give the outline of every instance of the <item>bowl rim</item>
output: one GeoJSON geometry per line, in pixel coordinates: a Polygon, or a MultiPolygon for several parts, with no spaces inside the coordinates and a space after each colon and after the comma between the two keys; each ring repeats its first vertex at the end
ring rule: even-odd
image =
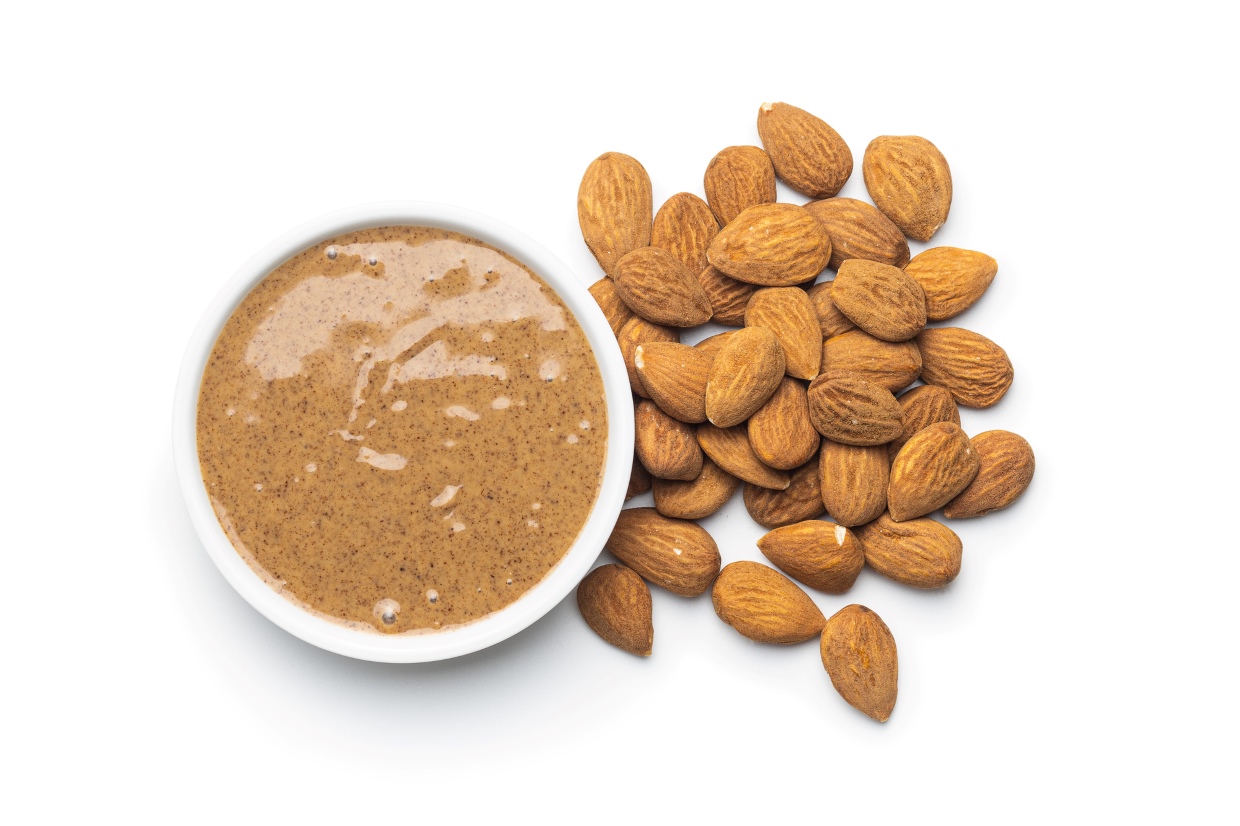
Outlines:
{"type": "Polygon", "coordinates": [[[609,323],[579,277],[553,253],[528,235],[488,215],[446,204],[417,201],[391,201],[350,206],[307,221],[276,238],[248,259],[214,296],[191,335],[180,366],[173,407],[172,438],[177,479],[195,531],[213,562],[231,585],[257,611],[294,636],[323,649],[362,660],[398,663],[429,662],[468,654],[507,639],[540,619],[570,593],[596,560],[623,505],[632,464],[631,452],[615,447],[633,444],[634,418],[626,368],[609,323]],[[540,581],[509,606],[469,623],[422,634],[394,635],[355,630],[312,614],[273,589],[250,567],[228,539],[211,506],[201,475],[197,451],[196,424],[198,394],[207,359],[225,322],[251,289],[266,275],[293,255],[325,240],[360,229],[397,225],[429,226],[462,232],[508,253],[537,273],[561,298],[578,321],[596,358],[603,382],[609,426],[603,478],[595,504],[576,540],[557,564],[540,581]]]}

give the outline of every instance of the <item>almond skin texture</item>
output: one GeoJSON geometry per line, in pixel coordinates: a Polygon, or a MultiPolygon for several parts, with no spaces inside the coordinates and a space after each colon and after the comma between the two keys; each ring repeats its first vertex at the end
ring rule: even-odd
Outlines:
{"type": "Polygon", "coordinates": [[[837,308],[860,328],[874,337],[891,342],[908,341],[925,328],[927,318],[925,296],[919,283],[899,268],[880,263],[858,259],[852,259],[843,263],[833,283],[831,299],[837,308]]]}
{"type": "Polygon", "coordinates": [[[723,347],[738,331],[726,331],[708,337],[695,344],[694,348],[704,353],[710,354],[712,357],[716,356],[723,347]]]}
{"type": "Polygon", "coordinates": [[[888,492],[888,511],[894,521],[901,522],[931,513],[944,505],[965,489],[975,479],[981,464],[968,438],[959,425],[949,422],[940,422],[928,426],[914,434],[899,452],[892,464],[888,492]]]}
{"type": "Polygon", "coordinates": [[[867,189],[875,205],[908,237],[920,241],[928,241],[947,219],[952,199],[952,182],[949,167],[941,152],[929,140],[916,136],[881,136],[871,141],[864,153],[862,170],[867,189]]]}
{"type": "Polygon", "coordinates": [[[894,522],[887,513],[855,530],[862,545],[867,564],[886,577],[908,586],[923,589],[941,588],[954,580],[960,572],[962,557],[962,542],[952,530],[930,518],[924,517],[903,522],[894,522]]]}
{"type": "Polygon", "coordinates": [[[619,296],[616,291],[614,281],[610,278],[604,277],[590,287],[589,291],[604,314],[614,334],[618,338],[621,328],[635,315],[619,296]]]}
{"type": "Polygon", "coordinates": [[[749,418],[747,427],[749,439],[754,452],[765,465],[782,470],[791,470],[801,466],[817,453],[821,437],[810,420],[806,387],[796,380],[785,377],[765,404],[749,418]]]}
{"type": "Polygon", "coordinates": [[[886,510],[889,470],[886,448],[882,446],[860,447],[824,440],[819,457],[818,472],[822,500],[829,515],[838,523],[847,527],[860,526],[877,518],[886,510]]]}
{"type": "Polygon", "coordinates": [[[742,423],[763,405],[779,385],[785,373],[784,353],[776,336],[770,330],[759,327],[750,327],[738,331],[730,337],[715,357],[707,384],[705,400],[707,419],[717,427],[726,428],[742,423]]]}
{"type": "Polygon", "coordinates": [[[812,588],[831,594],[843,594],[851,588],[864,565],[864,553],[860,543],[846,527],[825,521],[811,520],[772,530],[757,541],[759,549],[777,567],[794,579],[812,588]]]}
{"type": "Polygon", "coordinates": [[[915,340],[923,361],[922,378],[926,383],[942,387],[950,392],[959,405],[974,408],[986,408],[994,405],[1005,395],[1013,380],[1013,367],[1005,351],[987,337],[962,328],[949,327],[945,328],[926,328],[915,340]]]}
{"type": "Polygon", "coordinates": [[[984,253],[952,247],[936,247],[924,251],[908,262],[905,272],[920,284],[925,294],[928,319],[932,321],[946,320],[966,310],[979,300],[997,273],[997,261],[984,253]]]}
{"type": "Polygon", "coordinates": [[[836,197],[809,203],[804,206],[825,228],[832,241],[832,253],[828,267],[838,269],[843,261],[856,258],[868,260],[903,268],[910,261],[910,251],[906,237],[882,212],[866,202],[849,198],[836,197]]]}
{"type": "Polygon", "coordinates": [[[763,286],[791,286],[811,280],[819,274],[830,260],[831,248],[830,238],[817,220],[800,206],[775,203],[749,207],[729,223],[715,236],[708,250],[708,262],[735,279],[763,286]]]}
{"type": "Polygon", "coordinates": [[[745,327],[764,327],[774,333],[784,352],[786,373],[795,378],[811,380],[818,375],[822,352],[822,339],[816,310],[806,291],[797,287],[773,287],[760,289],[751,296],[745,315],[745,327]]]}
{"type": "Polygon", "coordinates": [[[707,423],[697,426],[697,438],[705,454],[728,473],[746,482],[774,490],[786,490],[792,481],[787,473],[766,466],[758,459],[751,446],[744,425],[723,429],[707,423]]]}
{"type": "Polygon", "coordinates": [[[634,359],[638,345],[657,342],[679,342],[679,333],[677,329],[651,323],[638,316],[634,316],[622,327],[617,339],[626,367],[631,388],[638,395],[644,398],[649,398],[636,368],[634,359]]]}
{"type": "Polygon", "coordinates": [[[828,439],[846,444],[859,446],[882,445],[894,439],[901,431],[899,406],[894,396],[885,388],[860,378],[844,378],[828,379],[821,377],[810,384],[808,391],[809,415],[815,429],[828,439]]]}
{"type": "Polygon", "coordinates": [[[867,716],[879,722],[888,720],[897,700],[898,662],[895,640],[888,627],[878,615],[864,606],[854,604],[845,607],[827,620],[820,642],[821,659],[834,687],[844,700],[867,716]]]}
{"type": "Polygon", "coordinates": [[[724,566],[712,588],[712,602],[718,616],[744,636],[757,642],[776,644],[794,644],[816,637],[822,632],[826,618],[810,597],[788,578],[771,568],[756,562],[740,561],[724,566]]]}
{"type": "Polygon", "coordinates": [[[819,481],[817,456],[792,472],[789,486],[781,492],[746,483],[743,492],[743,499],[747,511],[756,522],[766,528],[773,529],[803,521],[817,518],[825,513],[819,481]]]}
{"type": "Polygon", "coordinates": [[[923,373],[923,360],[916,340],[896,343],[882,341],[859,329],[829,338],[824,342],[820,376],[828,379],[841,378],[861,378],[881,386],[894,393],[912,384],[923,373]]]}
{"type": "Polygon", "coordinates": [[[704,593],[719,572],[721,561],[717,545],[707,532],[694,522],[666,518],[651,508],[629,508],[621,511],[615,527],[605,546],[616,557],[647,581],[682,596],[692,597],[704,593]]]}
{"type": "Polygon", "coordinates": [[[578,586],[577,599],[579,610],[587,625],[608,643],[635,655],[644,657],[651,655],[653,640],[652,601],[648,587],[638,574],[622,565],[608,564],[591,571],[578,586]]]}
{"type": "Polygon", "coordinates": [[[980,463],[979,472],[967,488],[944,507],[944,515],[949,518],[966,518],[980,516],[1009,506],[1026,490],[1033,478],[1035,466],[1034,454],[1028,442],[1017,434],[999,429],[978,434],[970,440],[980,463]]]}
{"type": "Polygon", "coordinates": [[[653,496],[656,510],[664,516],[685,519],[702,519],[716,512],[729,500],[741,483],[739,479],[724,471],[710,459],[705,458],[700,476],[691,481],[673,481],[657,479],[653,481],[653,496]]]}
{"type": "Polygon", "coordinates": [[[726,225],[747,208],[758,205],[775,203],[777,196],[775,172],[769,156],[761,148],[752,146],[732,146],[720,151],[709,163],[704,176],[704,190],[708,204],[721,225],[726,225]]]}
{"type": "Polygon", "coordinates": [[[686,192],[681,192],[668,199],[655,215],[652,227],[651,246],[662,249],[672,254],[691,273],[695,275],[707,266],[706,251],[710,243],[720,226],[707,203],[697,196],[686,192]]]}
{"type": "Polygon", "coordinates": [[[625,499],[627,500],[651,490],[652,484],[652,478],[648,471],[642,466],[636,456],[634,455],[629,483],[626,492],[625,499]]]}
{"type": "Polygon", "coordinates": [[[676,327],[691,327],[704,323],[712,316],[709,300],[696,277],[671,253],[655,247],[647,247],[627,253],[616,265],[614,279],[617,294],[635,314],[653,323],[676,327]]]}
{"type": "Polygon", "coordinates": [[[723,273],[714,266],[708,265],[698,275],[699,282],[707,296],[712,308],[712,320],[717,323],[729,326],[744,326],[745,312],[751,297],[760,287],[737,280],[723,273]]]}
{"type": "Polygon", "coordinates": [[[644,391],[665,413],[682,422],[697,424],[706,420],[705,400],[706,388],[714,358],[712,354],[675,342],[651,342],[636,346],[633,356],[633,363],[644,391]]]}
{"type": "Polygon", "coordinates": [[[944,389],[933,385],[920,385],[904,392],[896,399],[900,405],[902,430],[900,436],[888,444],[888,454],[892,461],[911,436],[927,426],[940,422],[950,422],[960,426],[960,416],[958,408],[950,393],[944,389]]]}
{"type": "Polygon", "coordinates": [[[667,415],[653,401],[645,400],[638,405],[635,414],[635,445],[637,456],[654,478],[687,481],[694,479],[701,473],[704,458],[692,427],[667,415]]]}
{"type": "Polygon", "coordinates": [[[853,159],[851,150],[835,130],[815,116],[788,103],[763,103],[759,111],[757,125],[760,138],[774,166],[777,176],[795,190],[812,198],[829,198],[838,193],[853,172],[853,159]]]}
{"type": "Polygon", "coordinates": [[[650,244],[653,208],[651,181],[644,167],[632,157],[621,153],[608,152],[595,159],[588,167],[579,186],[577,207],[580,227],[586,244],[606,274],[613,277],[616,263],[626,254],[650,244]]]}
{"type": "Polygon", "coordinates": [[[838,309],[831,298],[834,281],[825,281],[813,285],[807,291],[819,320],[820,331],[824,340],[856,329],[856,325],[838,309]]]}

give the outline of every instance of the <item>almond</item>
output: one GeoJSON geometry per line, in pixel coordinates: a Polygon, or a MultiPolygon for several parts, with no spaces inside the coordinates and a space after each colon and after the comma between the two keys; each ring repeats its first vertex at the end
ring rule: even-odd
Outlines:
{"type": "Polygon", "coordinates": [[[889,514],[883,514],[879,518],[856,529],[856,534],[862,544],[867,564],[883,575],[902,584],[921,589],[941,588],[954,580],[959,574],[962,558],[962,544],[959,538],[951,529],[927,517],[898,522],[891,519],[889,514]]]}
{"type": "Polygon", "coordinates": [[[731,326],[743,326],[745,313],[750,297],[760,288],[756,285],[739,281],[728,276],[709,264],[698,275],[699,282],[707,296],[712,308],[712,320],[720,324],[731,326]]]}
{"type": "Polygon", "coordinates": [[[851,259],[842,263],[833,284],[831,299],[837,308],[860,328],[874,337],[891,342],[901,342],[912,338],[925,328],[927,318],[925,296],[919,283],[899,268],[885,264],[859,259],[851,259]]]}
{"type": "Polygon", "coordinates": [[[731,146],[720,151],[709,163],[704,176],[704,190],[711,209],[721,225],[726,225],[747,208],[757,205],[775,203],[777,196],[774,168],[768,155],[761,148],[752,146],[731,146]]]}
{"type": "Polygon", "coordinates": [[[718,616],[744,636],[757,642],[779,644],[799,643],[819,635],[825,623],[825,617],[810,597],[788,578],[771,568],[756,562],[738,561],[725,566],[720,572],[712,589],[712,602],[718,616]]]}
{"type": "Polygon", "coordinates": [[[697,478],[703,467],[703,455],[692,427],[665,414],[654,402],[646,400],[638,404],[635,416],[635,445],[638,458],[654,478],[687,481],[697,478]]]}
{"type": "Polygon", "coordinates": [[[706,389],[705,400],[707,419],[718,427],[727,428],[745,421],[764,404],[778,386],[785,373],[785,358],[777,337],[769,330],[758,326],[738,330],[723,346],[714,359],[706,389]]]}
{"type": "Polygon", "coordinates": [[[777,567],[794,579],[812,588],[831,594],[842,594],[850,589],[864,566],[864,554],[860,543],[848,528],[831,522],[811,520],[776,529],[757,540],[758,548],[777,567]]]}
{"type": "Polygon", "coordinates": [[[864,606],[855,604],[845,607],[827,620],[821,637],[820,650],[822,661],[834,687],[844,700],[867,716],[879,722],[888,720],[897,700],[898,664],[896,645],[891,631],[878,615],[864,606]]]}
{"type": "Polygon", "coordinates": [[[944,515],[950,518],[964,518],[980,516],[1009,506],[1027,489],[1033,477],[1035,465],[1034,455],[1028,442],[1017,434],[1001,430],[995,430],[977,434],[970,441],[981,465],[977,475],[967,488],[944,507],[944,515]]]}
{"type": "Polygon", "coordinates": [[[837,197],[808,203],[804,206],[825,228],[832,241],[832,253],[828,267],[838,269],[843,261],[856,258],[873,261],[902,268],[909,263],[910,251],[906,237],[882,212],[866,202],[850,198],[837,197]]]}
{"type": "Polygon", "coordinates": [[[912,384],[922,373],[922,357],[916,340],[896,343],[882,341],[859,329],[828,338],[824,343],[820,376],[828,379],[853,377],[863,379],[879,385],[894,393],[912,384]]]}
{"type": "Polygon", "coordinates": [[[928,241],[947,219],[952,199],[952,182],[949,167],[943,155],[930,141],[918,136],[879,136],[866,147],[863,159],[863,175],[867,189],[875,205],[908,237],[920,241],[928,241]]]}
{"type": "Polygon", "coordinates": [[[617,294],[614,281],[610,278],[604,277],[590,287],[589,291],[602,311],[614,334],[618,337],[621,329],[634,314],[617,294]]]}
{"type": "Polygon", "coordinates": [[[652,651],[653,638],[652,603],[650,592],[646,584],[637,573],[621,565],[607,564],[593,570],[582,580],[577,589],[577,601],[580,612],[589,627],[610,644],[638,656],[649,656],[652,651]]]}
{"type": "Polygon", "coordinates": [[[774,490],[747,483],[743,491],[743,500],[747,511],[756,522],[766,528],[771,529],[819,517],[825,512],[819,482],[818,461],[817,456],[791,473],[789,486],[783,490],[774,490]]]}
{"type": "Polygon", "coordinates": [[[893,521],[901,522],[933,512],[962,492],[977,475],[980,465],[978,457],[960,426],[951,422],[940,422],[928,426],[914,434],[899,452],[891,466],[888,494],[888,510],[893,521]]]}
{"type": "Polygon", "coordinates": [[[920,284],[925,294],[928,319],[932,321],[946,320],[964,311],[977,302],[993,280],[997,272],[997,262],[990,256],[980,252],[952,247],[936,247],[921,252],[908,263],[904,271],[920,284]]]}
{"type": "Polygon", "coordinates": [[[674,342],[651,342],[635,347],[633,362],[640,382],[647,395],[667,414],[683,422],[696,424],[706,420],[705,403],[706,387],[714,356],[696,348],[674,342]]]}
{"type": "Polygon", "coordinates": [[[1009,389],[1013,380],[1013,367],[1005,351],[985,336],[962,328],[927,328],[915,339],[923,361],[922,379],[927,383],[942,387],[949,391],[959,404],[974,408],[985,408],[996,404],[1009,389]]]}
{"type": "Polygon", "coordinates": [[[889,459],[894,461],[896,455],[912,435],[932,424],[940,422],[950,422],[959,425],[961,420],[958,408],[950,393],[944,389],[933,385],[920,385],[906,391],[897,398],[901,408],[901,434],[887,445],[889,459]]]}
{"type": "Polygon", "coordinates": [[[811,383],[807,392],[810,418],[815,428],[826,438],[846,444],[864,446],[885,444],[899,435],[901,429],[899,405],[892,393],[881,386],[859,378],[830,378],[820,377],[811,383]]]}
{"type": "Polygon", "coordinates": [[[702,519],[718,511],[731,497],[741,484],[740,480],[723,470],[710,459],[705,457],[700,475],[692,481],[675,481],[656,479],[653,483],[653,495],[656,511],[665,516],[683,519],[702,519]]]}
{"type": "Polygon", "coordinates": [[[757,290],[751,298],[745,313],[745,326],[766,328],[774,333],[784,352],[786,373],[795,378],[810,380],[818,375],[822,353],[822,338],[815,307],[805,290],[795,287],[771,287],[757,290]]]}
{"type": "Polygon", "coordinates": [[[770,468],[761,462],[752,449],[744,425],[723,429],[707,423],[697,426],[697,438],[705,454],[728,473],[752,484],[775,490],[783,490],[790,486],[790,478],[787,473],[770,468]]]}
{"type": "Polygon", "coordinates": [[[644,398],[649,398],[636,368],[634,358],[638,345],[659,342],[679,342],[679,333],[676,329],[652,323],[638,316],[634,316],[622,327],[617,339],[626,367],[631,388],[638,395],[644,398]]]}
{"type": "Polygon", "coordinates": [[[626,491],[625,499],[627,500],[651,490],[652,484],[652,478],[648,471],[641,465],[635,454],[633,459],[630,479],[626,491]]]}
{"type": "Polygon", "coordinates": [[[853,171],[853,156],[846,143],[833,128],[817,117],[792,105],[777,103],[763,103],[759,111],[757,126],[762,143],[770,157],[778,177],[796,191],[813,198],[829,198],[838,193],[853,171]]]}
{"type": "Polygon", "coordinates": [[[580,227],[586,244],[606,274],[613,277],[616,264],[625,254],[650,244],[653,207],[651,181],[644,167],[632,157],[621,153],[608,152],[595,159],[588,167],[579,186],[577,207],[580,227]]]}
{"type": "Polygon", "coordinates": [[[835,521],[847,527],[860,526],[877,518],[886,510],[889,470],[886,449],[883,445],[867,447],[855,446],[824,440],[820,451],[818,469],[821,494],[826,510],[835,521]]]}
{"type": "Polygon", "coordinates": [[[675,256],[665,250],[653,247],[647,247],[629,252],[616,264],[614,276],[616,293],[634,313],[654,323],[675,327],[690,327],[704,323],[712,316],[709,300],[697,279],[675,256]]]}
{"type": "Polygon", "coordinates": [[[810,419],[806,387],[796,380],[785,377],[765,404],[749,418],[747,425],[749,440],[755,453],[764,464],[777,469],[790,470],[805,464],[818,450],[820,438],[810,419]]]}
{"type": "Polygon", "coordinates": [[[819,321],[820,331],[824,340],[856,329],[856,325],[838,309],[831,298],[831,293],[834,281],[825,281],[813,285],[806,291],[814,306],[819,321]]]}
{"type": "Polygon", "coordinates": [[[816,219],[800,206],[775,203],[749,207],[730,222],[715,236],[708,250],[708,262],[735,279],[764,286],[790,286],[811,280],[823,270],[830,259],[831,249],[830,238],[816,219]]]}
{"type": "Polygon", "coordinates": [[[713,358],[723,347],[737,331],[727,331],[707,337],[695,344],[694,348],[704,353],[710,354],[713,358]]]}
{"type": "Polygon", "coordinates": [[[647,581],[682,596],[695,596],[705,592],[719,571],[721,561],[717,545],[705,530],[693,522],[664,517],[651,508],[629,508],[621,511],[605,547],[623,563],[634,570],[647,581]]]}
{"type": "Polygon", "coordinates": [[[710,242],[719,229],[719,224],[707,203],[697,196],[687,192],[681,192],[668,199],[654,216],[650,246],[668,251],[692,274],[696,275],[707,266],[706,251],[710,242]]]}

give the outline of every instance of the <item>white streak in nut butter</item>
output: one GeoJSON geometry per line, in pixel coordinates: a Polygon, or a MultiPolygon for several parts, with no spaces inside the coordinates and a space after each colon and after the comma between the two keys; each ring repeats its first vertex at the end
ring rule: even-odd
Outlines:
{"type": "Polygon", "coordinates": [[[407,407],[407,401],[402,399],[396,401],[391,405],[391,409],[396,412],[404,411],[407,407]]]}
{"type": "Polygon", "coordinates": [[[406,458],[396,453],[381,454],[367,447],[361,447],[356,461],[366,463],[378,469],[393,471],[403,470],[407,463],[406,458]]]}
{"type": "Polygon", "coordinates": [[[501,410],[506,409],[512,405],[511,399],[505,396],[499,396],[492,400],[491,405],[492,409],[501,410]]]}
{"type": "Polygon", "coordinates": [[[445,409],[445,414],[450,417],[457,417],[465,419],[469,421],[478,421],[481,417],[479,414],[463,406],[455,405],[445,409]]]}
{"type": "Polygon", "coordinates": [[[560,376],[561,367],[560,363],[554,359],[546,359],[539,368],[539,374],[542,379],[546,381],[551,381],[560,376]]]}
{"type": "Polygon", "coordinates": [[[430,501],[431,507],[441,507],[450,503],[463,486],[457,485],[447,485],[440,494],[430,501]]]}

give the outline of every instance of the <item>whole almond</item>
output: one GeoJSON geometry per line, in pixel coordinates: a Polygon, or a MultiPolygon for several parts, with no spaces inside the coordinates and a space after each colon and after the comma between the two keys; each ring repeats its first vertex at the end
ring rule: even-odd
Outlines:
{"type": "Polygon", "coordinates": [[[776,203],[777,194],[774,168],[768,155],[761,148],[753,146],[731,146],[720,151],[709,163],[704,176],[704,190],[711,209],[721,225],[726,225],[747,208],[758,205],[776,203]]]}
{"type": "Polygon", "coordinates": [[[935,247],[921,252],[908,263],[904,271],[920,284],[925,294],[928,319],[932,321],[946,320],[966,310],[979,300],[997,274],[997,262],[990,256],[980,252],[952,247],[935,247]]]}
{"type": "Polygon", "coordinates": [[[740,480],[723,470],[710,459],[705,457],[700,475],[692,481],[675,481],[655,479],[653,483],[653,495],[656,511],[665,516],[683,519],[702,519],[718,511],[731,497],[741,484],[740,480]]]}
{"type": "Polygon", "coordinates": [[[614,334],[618,338],[621,328],[635,315],[618,295],[615,288],[615,283],[610,277],[604,277],[590,287],[589,291],[602,311],[614,334]]]}
{"type": "Polygon", "coordinates": [[[924,428],[913,435],[899,452],[891,466],[888,494],[888,511],[894,521],[901,522],[931,513],[944,505],[965,489],[978,473],[980,462],[967,436],[957,423],[939,422],[924,428]]]}
{"type": "Polygon", "coordinates": [[[651,490],[652,484],[652,478],[648,471],[641,465],[635,454],[634,455],[629,482],[626,491],[625,499],[627,500],[651,490]]]}
{"type": "Polygon", "coordinates": [[[959,404],[973,408],[985,408],[994,405],[1005,395],[1013,380],[1013,367],[1005,351],[985,336],[962,328],[948,327],[944,328],[928,328],[916,337],[916,343],[923,360],[922,378],[928,384],[940,386],[948,390],[959,404]]]}
{"type": "Polygon", "coordinates": [[[618,564],[607,564],[593,570],[582,580],[577,589],[577,601],[580,612],[589,627],[608,643],[638,656],[649,656],[652,651],[653,638],[652,601],[649,589],[639,575],[630,569],[618,564]]]}
{"type": "Polygon", "coordinates": [[[847,527],[859,526],[878,518],[886,509],[889,480],[889,465],[885,446],[856,447],[824,439],[819,457],[818,472],[822,500],[828,513],[836,522],[847,527]]]}
{"type": "Polygon", "coordinates": [[[856,329],[856,325],[836,307],[831,298],[831,293],[834,281],[825,281],[813,285],[808,289],[807,293],[815,307],[815,311],[819,321],[820,331],[824,340],[856,329]]]}
{"type": "Polygon", "coordinates": [[[831,248],[830,238],[817,220],[801,207],[789,204],[774,203],[749,207],[729,223],[716,235],[708,249],[708,262],[737,280],[764,286],[791,286],[811,280],[819,274],[830,260],[831,248]]]}
{"type": "Polygon", "coordinates": [[[758,548],[775,566],[794,579],[812,588],[831,594],[843,594],[851,588],[864,565],[864,553],[860,543],[848,528],[831,522],[809,520],[773,530],[757,540],[758,548]]]}
{"type": "Polygon", "coordinates": [[[763,405],[779,385],[785,373],[785,356],[777,338],[770,330],[759,327],[749,327],[738,331],[726,342],[714,359],[706,389],[705,403],[707,419],[718,427],[725,428],[742,423],[763,405]]]}
{"type": "Polygon", "coordinates": [[[586,244],[606,274],[613,277],[616,264],[625,254],[650,244],[653,208],[651,181],[644,167],[632,157],[621,153],[607,152],[595,159],[587,168],[579,187],[577,207],[580,227],[586,244]]]}
{"type": "Polygon", "coordinates": [[[663,249],[672,254],[694,276],[707,266],[706,251],[710,242],[718,231],[719,224],[707,203],[697,196],[687,192],[681,192],[668,199],[655,214],[652,227],[651,246],[663,249]]]}
{"type": "Polygon", "coordinates": [[[791,473],[789,486],[783,490],[773,490],[748,483],[744,485],[743,500],[747,511],[756,522],[766,528],[772,529],[819,517],[825,512],[819,480],[818,461],[816,457],[791,473]]]}
{"type": "Polygon", "coordinates": [[[846,444],[864,446],[885,444],[898,436],[901,430],[899,405],[892,393],[881,386],[859,378],[843,378],[827,379],[824,375],[811,383],[807,392],[810,418],[816,430],[828,439],[846,444]]]}
{"type": "Polygon", "coordinates": [[[791,479],[787,473],[768,467],[760,461],[752,449],[744,424],[724,429],[705,422],[697,427],[697,438],[705,454],[728,473],[746,482],[775,490],[784,490],[789,487],[791,479]]]}
{"type": "Polygon", "coordinates": [[[638,458],[654,478],[685,481],[697,478],[703,468],[703,455],[692,427],[666,414],[653,401],[645,400],[638,405],[635,414],[635,445],[638,458]]]}
{"type": "Polygon", "coordinates": [[[912,384],[922,373],[923,363],[917,340],[894,343],[883,341],[860,330],[854,330],[830,338],[824,341],[820,378],[861,378],[881,386],[894,393],[912,384]]]}
{"type": "Polygon", "coordinates": [[[940,422],[950,422],[959,425],[961,420],[958,408],[950,393],[944,389],[933,385],[920,385],[906,391],[897,398],[901,408],[901,434],[887,446],[889,459],[894,461],[896,455],[912,435],[932,424],[940,422]]]}
{"type": "Polygon", "coordinates": [[[771,287],[759,289],[752,295],[745,313],[745,327],[764,327],[774,333],[784,352],[786,373],[795,378],[811,380],[818,374],[822,355],[822,337],[815,307],[805,290],[795,287],[771,287]]]}
{"type": "Polygon", "coordinates": [[[912,338],[925,328],[927,318],[925,296],[919,283],[899,268],[885,264],[859,259],[851,259],[842,263],[833,284],[831,299],[837,308],[860,328],[874,337],[891,342],[901,342],[912,338]]]}
{"type": "Polygon", "coordinates": [[[717,545],[708,533],[694,522],[663,517],[652,508],[629,508],[621,511],[605,547],[623,563],[634,570],[647,581],[682,596],[695,596],[705,592],[719,572],[721,561],[717,545]]]}
{"type": "Polygon", "coordinates": [[[945,586],[958,576],[962,560],[962,544],[958,536],[949,528],[927,517],[898,522],[891,519],[889,514],[883,514],[879,518],[856,529],[856,534],[863,547],[866,563],[883,575],[902,584],[921,589],[933,589],[945,586]]]}
{"type": "Polygon", "coordinates": [[[796,191],[813,198],[829,198],[838,193],[853,172],[853,158],[850,149],[836,131],[825,122],[800,108],[784,103],[763,103],[758,113],[757,128],[763,145],[770,157],[778,177],[796,191]]]}
{"type": "Polygon", "coordinates": [[[796,380],[785,377],[765,404],[749,418],[747,425],[749,440],[755,453],[764,464],[777,469],[790,470],[802,466],[817,453],[821,437],[810,420],[806,387],[796,380]]]}
{"type": "Polygon", "coordinates": [[[622,327],[617,339],[627,371],[630,385],[634,393],[644,398],[649,398],[635,365],[634,358],[638,345],[659,342],[679,342],[679,333],[677,329],[652,323],[638,316],[634,316],[622,327]]]}
{"type": "Polygon", "coordinates": [[[720,324],[731,326],[743,326],[746,310],[751,296],[760,288],[756,285],[736,280],[725,274],[712,265],[707,265],[698,275],[699,282],[707,296],[712,308],[712,320],[720,324]]]}
{"type": "Polygon", "coordinates": [[[654,246],[631,251],[617,262],[614,277],[616,293],[634,313],[653,323],[676,327],[696,326],[710,319],[711,313],[709,300],[697,279],[673,254],[654,246]]]}
{"type": "Polygon", "coordinates": [[[929,141],[919,136],[879,136],[867,146],[863,159],[863,175],[867,189],[875,205],[908,237],[920,241],[928,241],[947,219],[952,199],[952,182],[949,167],[941,152],[929,141]]]}
{"type": "Polygon", "coordinates": [[[832,252],[829,267],[837,270],[843,261],[855,258],[869,260],[903,268],[910,261],[910,251],[906,237],[882,212],[866,202],[850,198],[836,197],[807,203],[805,207],[825,228],[832,241],[832,252]]]}
{"type": "Polygon", "coordinates": [[[646,393],[665,413],[683,422],[696,424],[706,420],[705,399],[706,387],[714,356],[696,348],[674,342],[652,342],[636,346],[633,357],[633,363],[642,386],[646,393]]]}
{"type": "Polygon", "coordinates": [[[712,357],[716,356],[726,343],[734,336],[737,331],[724,331],[701,340],[694,345],[694,348],[704,353],[710,354],[712,357]]]}
{"type": "Polygon", "coordinates": [[[771,568],[756,562],[738,561],[725,566],[720,572],[712,588],[712,602],[718,616],[744,636],[757,642],[777,644],[795,644],[820,635],[826,618],[810,597],[788,578],[771,568]]]}
{"type": "Polygon", "coordinates": [[[891,631],[878,615],[864,606],[855,604],[845,607],[827,620],[821,637],[820,650],[822,661],[834,687],[844,700],[867,716],[879,722],[888,720],[897,700],[898,664],[896,645],[891,631]]]}
{"type": "Polygon", "coordinates": [[[1009,506],[1027,489],[1033,477],[1035,466],[1034,454],[1028,442],[1017,434],[1001,430],[994,430],[977,434],[970,441],[980,463],[978,474],[967,488],[944,507],[944,515],[950,518],[964,518],[980,516],[1009,506]]]}

